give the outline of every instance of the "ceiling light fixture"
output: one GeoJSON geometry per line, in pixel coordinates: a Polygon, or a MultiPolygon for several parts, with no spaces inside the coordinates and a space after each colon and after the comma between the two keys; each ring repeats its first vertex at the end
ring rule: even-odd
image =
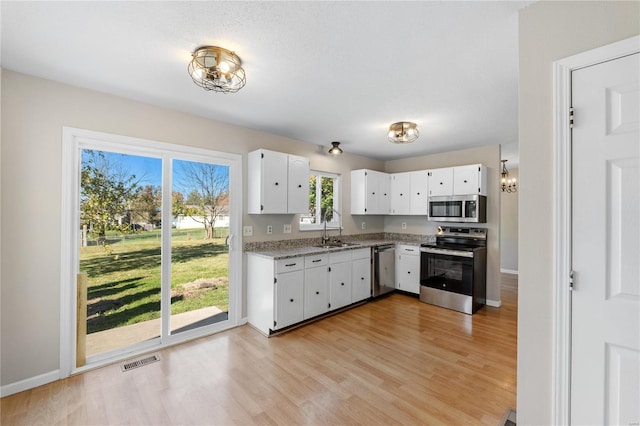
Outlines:
{"type": "Polygon", "coordinates": [[[331,142],[332,146],[328,152],[329,153],[333,155],[339,155],[343,153],[343,150],[339,147],[340,143],[341,142],[337,142],[333,141],[335,142],[331,142]]]}
{"type": "Polygon", "coordinates": [[[506,162],[509,160],[501,160],[502,164],[501,181],[501,185],[500,187],[502,192],[506,192],[509,193],[513,192],[517,192],[516,178],[509,179],[509,173],[506,167],[506,162]]]}
{"type": "Polygon", "coordinates": [[[234,93],[240,90],[246,83],[245,71],[241,66],[241,60],[235,53],[223,48],[215,46],[204,46],[195,50],[192,54],[192,59],[188,66],[188,71],[195,84],[209,91],[228,93],[234,93]]]}
{"type": "Polygon", "coordinates": [[[388,133],[388,141],[398,144],[404,144],[414,142],[419,136],[419,132],[416,124],[412,122],[397,122],[390,125],[388,133]]]}

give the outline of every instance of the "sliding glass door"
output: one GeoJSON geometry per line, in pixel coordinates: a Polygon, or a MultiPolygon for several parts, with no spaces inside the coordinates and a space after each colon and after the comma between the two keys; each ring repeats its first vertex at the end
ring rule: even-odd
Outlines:
{"type": "Polygon", "coordinates": [[[69,298],[68,306],[63,300],[63,314],[72,319],[69,336],[72,370],[133,353],[195,337],[236,325],[239,319],[241,249],[234,246],[241,219],[241,159],[239,155],[220,153],[73,129],[69,129],[65,142],[66,161],[75,171],[65,177],[76,191],[66,191],[62,209],[68,213],[70,267],[63,287],[69,298]]]}

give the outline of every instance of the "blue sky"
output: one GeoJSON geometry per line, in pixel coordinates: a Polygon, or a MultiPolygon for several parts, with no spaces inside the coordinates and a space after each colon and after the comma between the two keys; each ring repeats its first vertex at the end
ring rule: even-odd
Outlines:
{"type": "MultiPolygon", "coordinates": [[[[144,186],[148,185],[161,186],[162,182],[162,160],[158,158],[133,155],[101,151],[109,162],[115,165],[120,165],[124,170],[140,179],[138,186],[144,186]]],[[[174,190],[178,190],[175,185],[179,182],[184,181],[180,167],[173,167],[173,182],[174,190]]],[[[87,157],[87,150],[82,150],[82,161],[84,162],[87,157]]],[[[186,189],[182,191],[186,197],[190,190],[186,189]]],[[[185,160],[174,160],[175,163],[183,162],[185,160]]]]}

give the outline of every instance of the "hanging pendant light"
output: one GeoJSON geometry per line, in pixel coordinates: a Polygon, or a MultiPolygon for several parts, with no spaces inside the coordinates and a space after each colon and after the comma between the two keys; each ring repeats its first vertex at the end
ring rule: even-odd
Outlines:
{"type": "Polygon", "coordinates": [[[234,93],[240,90],[246,83],[245,72],[241,65],[241,60],[235,53],[223,48],[215,46],[204,46],[195,50],[192,55],[192,59],[188,66],[188,71],[195,84],[209,91],[228,93],[234,93]]]}
{"type": "Polygon", "coordinates": [[[509,173],[506,167],[506,162],[509,160],[501,160],[502,164],[501,180],[501,184],[500,188],[502,192],[512,193],[513,192],[517,192],[517,184],[515,178],[511,179],[509,177],[509,173]]]}
{"type": "Polygon", "coordinates": [[[331,142],[332,146],[329,150],[328,153],[332,154],[333,155],[339,155],[343,153],[343,150],[339,147],[340,143],[341,142],[337,142],[333,141],[335,142],[331,142]]]}
{"type": "Polygon", "coordinates": [[[390,125],[388,133],[388,140],[393,143],[400,144],[404,144],[414,142],[419,136],[419,132],[415,123],[411,122],[397,122],[390,125]]]}

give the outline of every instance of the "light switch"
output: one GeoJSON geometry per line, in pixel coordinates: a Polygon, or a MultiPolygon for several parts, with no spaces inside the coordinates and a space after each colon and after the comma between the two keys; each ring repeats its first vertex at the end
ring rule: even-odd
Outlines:
{"type": "Polygon", "coordinates": [[[283,233],[287,234],[291,233],[291,224],[284,224],[284,226],[283,233]]]}
{"type": "Polygon", "coordinates": [[[253,236],[253,227],[251,226],[243,226],[243,236],[253,236]]]}
{"type": "Polygon", "coordinates": [[[406,223],[403,222],[401,225],[402,230],[403,229],[406,229],[407,227],[406,223]]]}

